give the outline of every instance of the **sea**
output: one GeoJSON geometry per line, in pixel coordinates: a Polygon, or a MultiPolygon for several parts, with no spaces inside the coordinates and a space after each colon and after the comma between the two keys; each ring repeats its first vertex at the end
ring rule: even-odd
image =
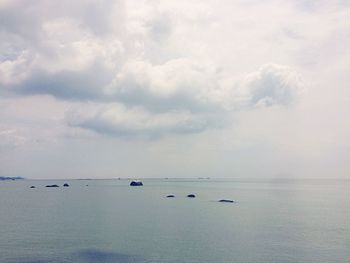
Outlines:
{"type": "Polygon", "coordinates": [[[194,179],[168,179],[143,179],[143,186],[131,187],[128,179],[98,180],[21,180],[0,182],[0,263],[6,263],[139,263],[232,263],[325,263],[350,263],[350,180],[320,179],[210,179],[206,178],[194,179]],[[235,200],[235,203],[220,203],[221,199],[235,200]],[[49,184],[58,184],[59,188],[45,188],[49,184]],[[188,198],[187,194],[195,194],[196,198],[188,198]],[[176,198],[165,198],[172,193],[176,198]],[[62,187],[64,183],[68,183],[70,187],[62,187]]]}

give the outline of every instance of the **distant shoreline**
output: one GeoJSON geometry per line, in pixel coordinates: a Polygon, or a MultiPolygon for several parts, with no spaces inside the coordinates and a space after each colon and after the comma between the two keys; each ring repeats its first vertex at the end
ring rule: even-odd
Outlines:
{"type": "Polygon", "coordinates": [[[0,181],[11,180],[24,180],[25,178],[17,176],[18,177],[8,177],[0,176],[0,181]]]}
{"type": "Polygon", "coordinates": [[[154,180],[162,180],[170,182],[182,180],[187,181],[195,181],[210,182],[221,181],[246,182],[258,182],[281,183],[289,182],[322,181],[342,181],[349,182],[350,178],[338,178],[340,177],[332,178],[310,178],[312,177],[304,178],[290,178],[292,177],[286,178],[241,178],[243,177],[237,178],[209,177],[158,177],[160,178],[152,177],[123,177],[101,178],[27,178],[19,176],[12,177],[8,176],[0,176],[0,181],[13,181],[17,180],[40,181],[66,181],[68,180],[77,181],[106,180],[129,181],[138,179],[141,180],[151,181],[154,180]]]}

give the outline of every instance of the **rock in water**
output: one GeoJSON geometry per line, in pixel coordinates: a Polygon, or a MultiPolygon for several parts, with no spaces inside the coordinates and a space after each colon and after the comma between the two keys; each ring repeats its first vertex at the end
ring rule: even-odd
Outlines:
{"type": "Polygon", "coordinates": [[[70,184],[66,183],[62,186],[67,187],[69,187],[69,185],[70,184]]]}
{"type": "Polygon", "coordinates": [[[219,200],[219,202],[228,203],[235,203],[233,202],[235,201],[226,199],[223,199],[219,200]]]}
{"type": "Polygon", "coordinates": [[[189,198],[193,198],[197,197],[193,194],[190,194],[186,196],[189,198]]]}
{"type": "Polygon", "coordinates": [[[170,198],[174,198],[176,196],[174,195],[168,195],[165,197],[170,198]]]}
{"type": "Polygon", "coordinates": [[[59,186],[55,184],[53,185],[46,185],[46,187],[59,187],[59,186]]]}
{"type": "Polygon", "coordinates": [[[143,186],[143,183],[140,181],[132,181],[130,184],[130,186],[143,186]]]}
{"type": "Polygon", "coordinates": [[[30,186],[30,188],[37,188],[34,186],[30,186]]]}

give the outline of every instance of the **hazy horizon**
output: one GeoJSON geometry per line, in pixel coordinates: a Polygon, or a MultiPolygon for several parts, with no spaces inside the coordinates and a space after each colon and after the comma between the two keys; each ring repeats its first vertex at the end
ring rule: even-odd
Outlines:
{"type": "Polygon", "coordinates": [[[5,1],[0,2],[0,176],[20,176],[37,179],[94,178],[206,178],[350,178],[350,91],[349,86],[350,50],[350,2],[338,0],[313,2],[305,0],[265,1],[251,0],[225,1],[155,1],[151,0],[81,1],[5,1]]]}

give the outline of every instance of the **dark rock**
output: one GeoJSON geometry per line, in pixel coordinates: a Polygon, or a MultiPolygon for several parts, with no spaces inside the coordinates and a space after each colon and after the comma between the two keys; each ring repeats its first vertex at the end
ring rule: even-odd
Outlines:
{"type": "Polygon", "coordinates": [[[69,187],[69,185],[70,184],[66,183],[62,186],[67,187],[69,187]]]}
{"type": "Polygon", "coordinates": [[[174,198],[176,196],[174,195],[168,195],[165,197],[170,198],[174,198]]]}
{"type": "Polygon", "coordinates": [[[34,186],[30,186],[30,188],[37,188],[34,186]]]}
{"type": "Polygon", "coordinates": [[[130,186],[143,186],[143,183],[140,181],[132,181],[130,184],[130,186]]]}
{"type": "Polygon", "coordinates": [[[58,185],[54,184],[52,185],[46,185],[46,187],[60,187],[58,185]]]}
{"type": "Polygon", "coordinates": [[[219,202],[228,203],[234,203],[234,201],[232,200],[222,199],[220,200],[219,201],[219,202]]]}
{"type": "Polygon", "coordinates": [[[193,198],[197,197],[193,194],[190,194],[186,196],[189,198],[193,198]]]}

